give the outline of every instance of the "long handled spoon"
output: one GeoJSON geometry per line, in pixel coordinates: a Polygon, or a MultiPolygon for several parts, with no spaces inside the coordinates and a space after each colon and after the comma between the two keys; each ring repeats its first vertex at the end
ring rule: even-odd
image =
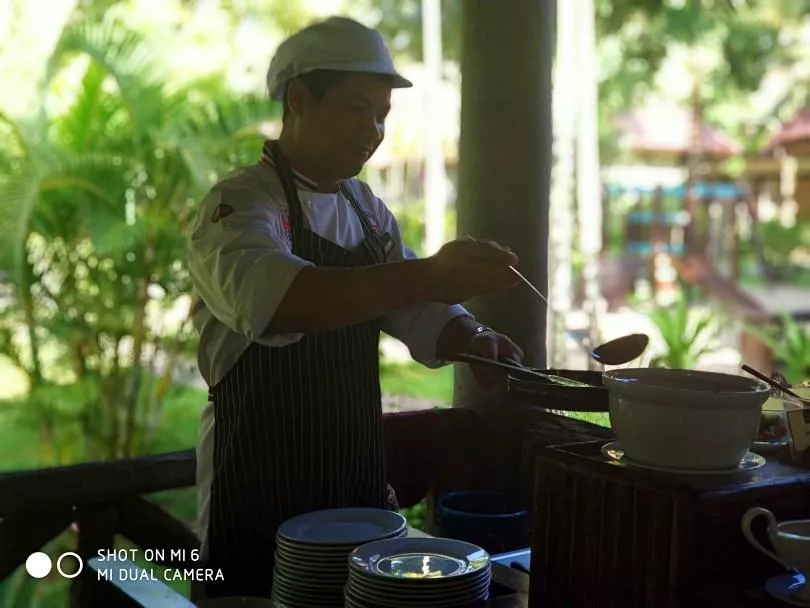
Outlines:
{"type": "MultiPolygon", "coordinates": [[[[598,346],[590,353],[592,358],[603,365],[621,365],[635,359],[641,355],[647,347],[649,342],[649,337],[644,334],[631,334],[610,341],[598,346]]],[[[538,288],[511,264],[508,268],[548,306],[548,301],[538,288]]]]}
{"type": "Polygon", "coordinates": [[[745,364],[740,367],[745,371],[770,385],[772,387],[788,394],[794,397],[804,403],[810,401],[806,398],[801,397],[790,389],[790,388],[777,381],[770,378],[761,372],[745,364]]]}
{"type": "Polygon", "coordinates": [[[548,300],[521,272],[517,270],[514,266],[510,265],[509,268],[512,272],[524,282],[544,303],[548,304],[548,300]]]}
{"type": "Polygon", "coordinates": [[[549,374],[545,374],[523,366],[510,359],[510,363],[495,360],[464,353],[459,353],[452,358],[458,362],[485,366],[502,371],[512,372],[526,377],[540,379],[562,385],[573,387],[592,387],[589,384],[560,376],[549,374]]]}

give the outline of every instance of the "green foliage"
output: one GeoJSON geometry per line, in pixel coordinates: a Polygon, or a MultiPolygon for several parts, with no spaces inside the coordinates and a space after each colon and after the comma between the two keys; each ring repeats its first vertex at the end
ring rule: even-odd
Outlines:
{"type": "Polygon", "coordinates": [[[429,399],[437,403],[446,405],[452,403],[453,395],[453,382],[454,374],[452,366],[447,366],[436,370],[432,370],[418,364],[406,363],[382,363],[381,368],[381,384],[384,394],[406,396],[429,399]]]}
{"type": "MultiPolygon", "coordinates": [[[[404,243],[420,256],[424,256],[424,246],[426,233],[424,200],[413,200],[389,207],[397,219],[404,243]]],[[[449,207],[446,212],[445,221],[445,231],[449,239],[455,238],[457,230],[456,213],[455,207],[449,207]]]]}
{"type": "MultiPolygon", "coordinates": [[[[751,61],[755,52],[764,55],[772,54],[772,60],[783,61],[787,59],[786,51],[780,47],[778,42],[779,30],[776,26],[759,22],[750,18],[732,21],[727,24],[727,32],[725,38],[721,41],[723,53],[727,63],[727,70],[720,74],[730,76],[738,87],[743,90],[753,91],[758,89],[760,84],[771,66],[766,62],[751,61]]],[[[720,86],[714,87],[719,90],[720,86]]]]}
{"type": "Polygon", "coordinates": [[[756,229],[761,240],[765,259],[772,271],[782,280],[788,280],[795,279],[810,272],[810,246],[810,222],[799,222],[790,226],[785,226],[778,218],[766,221],[762,221],[757,224],[756,229]]]}
{"type": "MultiPolygon", "coordinates": [[[[80,384],[42,386],[24,399],[0,400],[0,470],[6,471],[60,464],[86,459],[77,457],[87,452],[86,445],[96,439],[83,436],[83,416],[98,414],[86,404],[95,402],[91,392],[97,390],[96,386],[90,387],[91,397],[84,393],[85,386],[80,384]],[[55,430],[48,425],[49,420],[58,425],[58,433],[53,441],[48,439],[48,433],[55,430]]],[[[142,412],[137,422],[142,433],[139,454],[154,454],[192,447],[196,443],[201,413],[207,400],[207,392],[201,388],[173,384],[166,392],[160,412],[151,417],[142,412]]],[[[450,405],[453,394],[453,368],[449,366],[434,370],[413,362],[399,364],[383,362],[379,376],[383,395],[402,395],[429,401],[440,407],[450,405]]],[[[178,517],[190,522],[194,514],[193,500],[181,499],[177,491],[162,495],[167,502],[178,506],[178,517]]],[[[154,384],[159,378],[147,375],[146,384],[154,384]]]]}
{"type": "Polygon", "coordinates": [[[664,347],[651,361],[651,366],[679,369],[693,369],[702,355],[712,352],[716,347],[722,325],[717,314],[708,310],[698,311],[691,309],[685,299],[679,299],[673,306],[659,306],[652,308],[648,314],[658,331],[664,347]]]}
{"type": "Polygon", "coordinates": [[[127,456],[148,450],[177,366],[194,352],[195,339],[189,320],[175,313],[176,322],[166,322],[167,312],[181,310],[191,286],[185,266],[187,231],[200,198],[217,177],[232,167],[256,158],[262,139],[259,128],[264,121],[277,117],[277,110],[256,96],[231,96],[216,80],[174,83],[163,73],[158,53],[144,38],[116,21],[96,23],[73,21],[63,30],[48,65],[38,108],[27,121],[3,116],[0,140],[11,161],[0,165],[0,228],[7,236],[0,248],[0,273],[8,278],[9,296],[0,303],[0,354],[6,355],[30,379],[29,415],[38,418],[51,462],[127,456]],[[67,73],[79,74],[77,80],[66,80],[67,73]]]}
{"type": "MultiPolygon", "coordinates": [[[[291,34],[305,26],[311,21],[311,17],[304,2],[292,2],[284,0],[220,0],[221,7],[230,15],[233,22],[237,23],[249,20],[266,20],[271,14],[273,23],[287,34],[291,34]]],[[[190,5],[195,4],[195,0],[182,0],[190,5]]]]}
{"type": "MultiPolygon", "coordinates": [[[[49,575],[42,579],[35,579],[28,574],[23,565],[14,572],[0,582],[0,605],[4,608],[49,608],[68,605],[70,588],[70,581],[60,576],[54,567],[49,575]]],[[[44,546],[41,550],[49,555],[58,555],[66,551],[74,551],[76,546],[76,534],[71,530],[67,530],[44,546]]]]}
{"type": "MultiPolygon", "coordinates": [[[[678,4],[656,0],[597,0],[597,34],[603,66],[599,89],[600,139],[605,156],[617,153],[610,121],[617,113],[631,109],[653,90],[655,80],[664,61],[671,53],[686,52],[706,116],[736,136],[752,150],[763,144],[764,125],[754,126],[747,94],[759,89],[765,75],[775,68],[789,65],[797,59],[794,50],[799,48],[799,43],[789,46],[781,40],[790,40],[790,33],[797,30],[803,15],[797,8],[795,0],[778,2],[760,1],[737,2],[710,0],[690,0],[678,4]],[[729,112],[729,106],[737,108],[737,112],[729,112]]],[[[693,91],[685,90],[681,102],[687,101],[693,91]]]]}
{"type": "MultiPolygon", "coordinates": [[[[797,58],[793,48],[782,43],[779,38],[798,29],[810,5],[806,0],[749,0],[745,2],[726,0],[689,0],[678,4],[661,0],[596,0],[596,29],[601,70],[599,88],[600,145],[604,156],[609,157],[618,152],[611,122],[616,114],[638,105],[653,90],[659,70],[670,53],[686,47],[699,54],[705,51],[719,54],[722,59],[705,77],[700,94],[710,116],[714,107],[732,101],[745,108],[748,100],[740,95],[758,89],[766,73],[776,67],[788,65],[797,58]]],[[[372,21],[383,33],[394,50],[419,61],[422,55],[421,20],[421,2],[417,0],[359,0],[354,6],[375,17],[372,21]]],[[[443,51],[448,60],[459,60],[461,52],[461,0],[443,0],[442,7],[443,51]]],[[[742,132],[736,116],[723,125],[727,112],[719,108],[715,117],[724,127],[737,133],[753,147],[762,143],[756,133],[742,132]]],[[[806,83],[797,83],[799,87],[791,87],[789,95],[806,95],[806,83]]]]}
{"type": "Polygon", "coordinates": [[[750,333],[764,342],[771,350],[780,372],[790,384],[797,385],[810,379],[810,332],[805,325],[800,324],[790,313],[784,312],[781,317],[781,323],[763,327],[756,325],[750,325],[746,327],[750,333]]]}
{"type": "Polygon", "coordinates": [[[427,508],[427,504],[426,500],[422,500],[421,502],[409,508],[400,509],[400,513],[405,517],[410,526],[418,530],[425,531],[427,508]]]}
{"type": "Polygon", "coordinates": [[[424,207],[421,201],[409,201],[396,206],[391,206],[390,209],[397,219],[402,237],[404,243],[412,249],[416,254],[421,256],[424,251],[425,228],[424,207]]]}
{"type": "MultiPolygon", "coordinates": [[[[421,61],[423,45],[422,32],[422,0],[354,0],[353,7],[375,17],[369,25],[377,28],[386,38],[392,52],[409,56],[416,61],[421,61]]],[[[459,61],[461,52],[461,22],[462,0],[442,0],[441,5],[443,54],[446,59],[459,61]]]]}

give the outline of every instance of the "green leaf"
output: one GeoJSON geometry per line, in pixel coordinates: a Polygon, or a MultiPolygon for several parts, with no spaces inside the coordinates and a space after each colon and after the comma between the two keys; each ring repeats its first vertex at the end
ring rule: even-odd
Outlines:
{"type": "Polygon", "coordinates": [[[81,22],[69,24],[63,31],[47,65],[43,91],[47,88],[69,59],[76,55],[88,57],[114,79],[122,102],[136,133],[143,133],[150,125],[160,121],[160,113],[162,109],[162,89],[165,75],[152,51],[141,36],[116,21],[106,21],[101,23],[81,22]]]}

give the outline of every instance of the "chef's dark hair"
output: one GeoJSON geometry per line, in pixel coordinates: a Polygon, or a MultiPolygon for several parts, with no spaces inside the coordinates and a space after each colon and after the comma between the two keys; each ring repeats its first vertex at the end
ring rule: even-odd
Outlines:
{"type": "MultiPolygon", "coordinates": [[[[320,69],[305,73],[298,77],[302,82],[312,96],[315,102],[320,102],[329,90],[340,83],[347,73],[341,71],[320,69]]],[[[290,110],[288,100],[289,82],[285,90],[283,105],[283,120],[287,118],[290,110]]]]}

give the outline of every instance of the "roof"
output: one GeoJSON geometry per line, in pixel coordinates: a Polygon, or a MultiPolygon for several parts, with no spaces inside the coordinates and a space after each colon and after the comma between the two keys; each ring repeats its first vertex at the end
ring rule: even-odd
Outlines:
{"type": "Polygon", "coordinates": [[[802,141],[810,140],[810,106],[799,111],[790,121],[785,122],[780,130],[771,139],[769,143],[769,148],[772,148],[802,141]]]}
{"type": "MultiPolygon", "coordinates": [[[[692,119],[689,109],[661,102],[649,104],[640,109],[623,113],[616,118],[615,122],[618,132],[620,146],[633,152],[662,153],[677,155],[687,155],[691,147],[692,119]]],[[[700,129],[701,155],[724,158],[733,156],[741,152],[742,148],[727,135],[704,122],[700,129]]]]}

